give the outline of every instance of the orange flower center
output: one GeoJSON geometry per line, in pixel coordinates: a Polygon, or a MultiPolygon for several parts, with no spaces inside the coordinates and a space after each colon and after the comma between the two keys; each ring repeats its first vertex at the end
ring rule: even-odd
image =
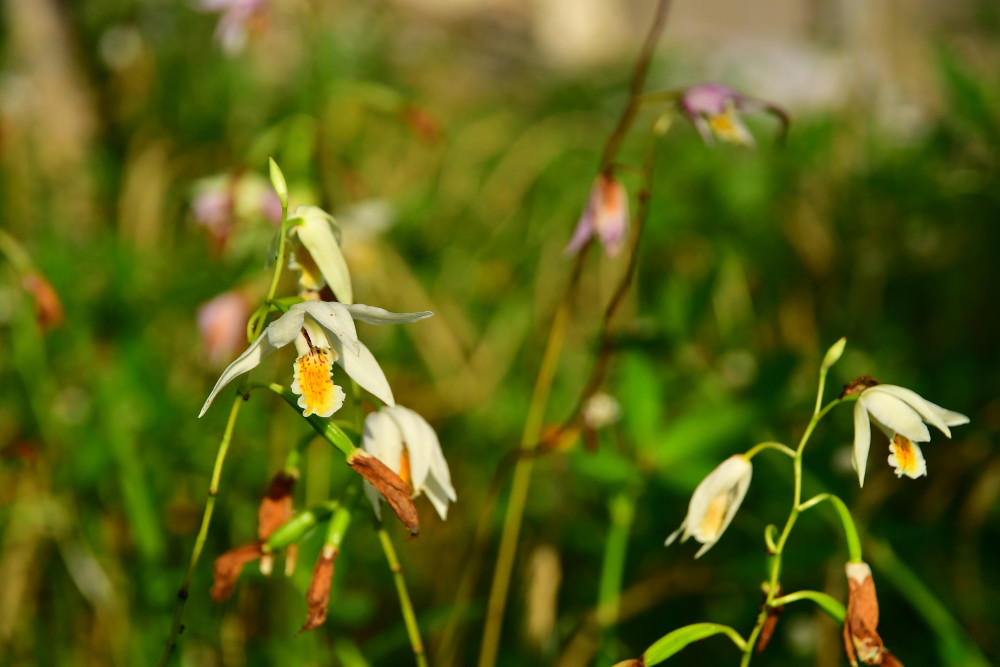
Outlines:
{"type": "Polygon", "coordinates": [[[400,471],[399,476],[406,484],[412,487],[411,481],[412,477],[410,461],[408,450],[404,444],[402,451],[400,463],[400,471]]]}
{"type": "Polygon", "coordinates": [[[704,538],[710,540],[716,538],[720,533],[725,515],[725,511],[728,504],[728,494],[723,493],[716,496],[710,503],[699,525],[700,532],[704,538]]]}
{"type": "Polygon", "coordinates": [[[915,450],[911,441],[906,436],[896,433],[890,445],[890,451],[895,455],[897,464],[900,471],[906,474],[911,474],[916,473],[919,465],[915,450]]]}
{"type": "Polygon", "coordinates": [[[291,389],[300,396],[298,403],[303,409],[303,416],[314,414],[326,417],[331,415],[343,404],[344,392],[332,382],[331,376],[333,360],[330,352],[320,348],[311,348],[310,352],[295,359],[294,380],[291,389]]]}

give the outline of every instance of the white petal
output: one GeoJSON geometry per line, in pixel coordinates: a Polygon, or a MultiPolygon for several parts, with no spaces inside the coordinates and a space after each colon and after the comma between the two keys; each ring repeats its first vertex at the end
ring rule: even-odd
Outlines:
{"type": "MultiPolygon", "coordinates": [[[[317,324],[342,342],[344,347],[348,351],[355,356],[359,355],[360,345],[353,319],[345,305],[338,302],[307,301],[293,306],[289,309],[289,314],[294,309],[302,310],[310,316],[317,324]]],[[[343,352],[339,348],[337,352],[343,352]]]]}
{"type": "MultiPolygon", "coordinates": [[[[449,500],[454,501],[454,498],[449,496],[448,491],[433,477],[428,477],[424,487],[424,493],[432,504],[442,520],[446,520],[449,502],[449,500]]],[[[451,493],[453,496],[454,492],[452,489],[451,493]]]]}
{"type": "Polygon", "coordinates": [[[890,393],[875,391],[878,387],[874,387],[863,391],[858,400],[873,417],[893,431],[900,433],[914,441],[921,442],[929,441],[930,435],[920,416],[915,410],[902,400],[890,393]]]}
{"type": "Polygon", "coordinates": [[[362,447],[368,452],[377,458],[395,473],[399,475],[403,446],[403,436],[396,422],[384,411],[370,413],[365,420],[362,447]]]}
{"type": "Polygon", "coordinates": [[[264,333],[239,357],[226,368],[210,393],[199,414],[199,418],[203,416],[220,390],[239,376],[258,366],[262,359],[273,352],[276,348],[268,340],[268,335],[264,333]]]}
{"type": "Polygon", "coordinates": [[[413,489],[418,492],[422,489],[430,471],[434,449],[440,450],[440,445],[436,434],[431,426],[417,413],[407,408],[400,406],[394,406],[381,411],[390,415],[398,427],[409,453],[410,467],[413,489]]]}
{"type": "Polygon", "coordinates": [[[734,455],[727,459],[713,470],[698,486],[692,496],[685,522],[684,539],[691,535],[705,546],[696,554],[696,558],[705,552],[719,539],[732,520],[747,491],[752,473],[752,465],[741,455],[734,455]],[[700,527],[713,504],[720,495],[725,497],[725,514],[718,530],[711,536],[700,534],[700,527]]]}
{"type": "Polygon", "coordinates": [[[380,503],[382,496],[369,482],[365,481],[364,484],[364,490],[366,495],[373,507],[374,512],[377,518],[381,521],[381,512],[380,503]]]}
{"type": "Polygon", "coordinates": [[[957,426],[969,423],[969,417],[963,414],[946,409],[931,402],[924,400],[928,407],[948,426],[957,426]]]}
{"type": "Polygon", "coordinates": [[[377,307],[361,304],[347,304],[343,307],[352,315],[353,319],[372,324],[381,324],[406,323],[418,321],[432,316],[434,313],[430,311],[425,311],[410,313],[396,313],[377,307]]]}
{"type": "Polygon", "coordinates": [[[934,408],[936,407],[911,390],[895,385],[878,385],[869,389],[867,393],[882,392],[896,397],[905,402],[917,412],[923,420],[937,428],[950,438],[951,434],[947,424],[934,408]]]}
{"type": "Polygon", "coordinates": [[[303,217],[304,222],[294,229],[301,243],[310,254],[323,277],[340,301],[348,304],[353,302],[353,293],[349,270],[334,232],[332,216],[320,211],[321,215],[307,215],[303,217]]]}
{"type": "Polygon", "coordinates": [[[853,461],[859,477],[859,485],[863,487],[871,439],[871,428],[868,413],[859,399],[854,405],[854,422],[855,430],[853,454],[853,461]]]}
{"type": "Polygon", "coordinates": [[[296,304],[290,307],[288,311],[272,322],[268,326],[265,330],[268,338],[268,342],[275,348],[283,347],[297,338],[303,326],[304,317],[305,311],[299,307],[301,304],[296,304]]]}
{"type": "Polygon", "coordinates": [[[340,338],[336,338],[331,342],[338,355],[336,361],[361,387],[375,396],[388,406],[395,405],[391,389],[385,376],[377,361],[366,346],[358,341],[358,354],[345,354],[340,338]]]}
{"type": "Polygon", "coordinates": [[[666,539],[664,543],[665,546],[668,546],[675,542],[678,537],[682,532],[686,533],[681,541],[683,542],[689,537],[685,530],[686,526],[686,518],[685,520],[678,529],[671,533],[666,539]]]}

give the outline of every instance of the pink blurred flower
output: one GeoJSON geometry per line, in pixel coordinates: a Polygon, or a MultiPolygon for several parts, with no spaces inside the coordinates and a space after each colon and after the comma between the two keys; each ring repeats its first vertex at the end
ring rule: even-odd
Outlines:
{"type": "Polygon", "coordinates": [[[598,176],[592,188],[589,199],[572,237],[565,249],[565,254],[575,254],[596,235],[604,246],[607,255],[612,258],[619,252],[627,232],[629,219],[628,202],[628,195],[623,185],[611,175],[605,173],[598,176]]]}
{"type": "Polygon", "coordinates": [[[276,226],[281,223],[281,204],[277,195],[266,179],[253,172],[234,172],[207,177],[195,183],[191,211],[194,220],[207,230],[217,250],[224,250],[237,223],[263,218],[276,226]]]}
{"type": "Polygon", "coordinates": [[[209,364],[215,368],[230,359],[246,345],[246,326],[250,313],[250,304],[246,297],[236,290],[232,290],[223,293],[203,304],[198,310],[198,326],[204,352],[209,364]]]}
{"type": "Polygon", "coordinates": [[[225,53],[231,55],[241,52],[246,45],[248,30],[252,20],[263,13],[265,5],[265,0],[198,0],[198,8],[202,11],[221,14],[215,33],[215,38],[225,53]]]}
{"type": "Polygon", "coordinates": [[[743,123],[740,114],[761,111],[769,113],[778,118],[782,125],[782,136],[786,133],[790,121],[786,112],[776,105],[744,95],[726,85],[718,83],[704,83],[687,88],[681,95],[679,102],[680,109],[689,119],[707,144],[712,144],[716,138],[722,141],[752,147],[756,144],[753,137],[743,123]]]}

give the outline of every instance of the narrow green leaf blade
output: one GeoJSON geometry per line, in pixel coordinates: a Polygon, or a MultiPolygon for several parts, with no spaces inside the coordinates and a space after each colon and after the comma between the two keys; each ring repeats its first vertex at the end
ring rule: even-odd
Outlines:
{"type": "Polygon", "coordinates": [[[719,634],[726,634],[741,650],[745,647],[745,642],[732,627],[713,623],[697,623],[677,629],[662,637],[647,649],[643,655],[645,667],[650,667],[664,661],[692,643],[719,634]]]}

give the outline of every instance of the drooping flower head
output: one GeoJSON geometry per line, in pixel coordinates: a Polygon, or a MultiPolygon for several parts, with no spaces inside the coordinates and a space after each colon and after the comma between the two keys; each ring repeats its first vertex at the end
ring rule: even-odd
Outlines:
{"type": "Polygon", "coordinates": [[[571,239],[563,252],[569,255],[577,253],[595,234],[604,246],[606,254],[610,257],[616,256],[621,248],[627,233],[629,220],[628,194],[621,182],[608,173],[602,173],[597,177],[591,191],[587,205],[583,212],[571,239]]]}
{"type": "Polygon", "coordinates": [[[327,418],[342,406],[345,394],[332,380],[333,363],[338,364],[363,388],[388,405],[395,405],[392,393],[384,374],[368,348],[358,340],[354,320],[377,324],[414,322],[432,316],[430,311],[414,313],[393,313],[373,306],[311,301],[293,305],[280,317],[272,322],[255,342],[223,372],[202,408],[199,417],[205,413],[220,390],[241,375],[255,368],[266,356],[292,342],[299,353],[294,365],[294,380],[290,389],[300,396],[298,403],[305,416],[316,414],[327,418]]]}
{"type": "Polygon", "coordinates": [[[713,144],[715,139],[725,142],[751,147],[755,145],[754,138],[742,122],[740,114],[764,111],[777,117],[782,124],[782,135],[786,132],[789,124],[789,117],[780,107],[765,101],[748,97],[721,83],[702,83],[684,90],[679,100],[679,107],[692,123],[706,144],[713,144]]]}
{"type": "MultiPolygon", "coordinates": [[[[381,461],[411,487],[413,498],[424,493],[442,519],[446,519],[449,502],[455,502],[457,497],[451,482],[450,472],[435,431],[418,413],[399,405],[390,406],[369,414],[365,421],[362,447],[381,461]]],[[[367,482],[365,488],[376,514],[380,516],[379,493],[367,482]]]]}
{"type": "Polygon", "coordinates": [[[930,441],[930,433],[925,423],[933,425],[950,438],[951,432],[949,427],[969,423],[969,418],[962,414],[948,410],[928,401],[909,389],[893,385],[880,384],[870,378],[859,378],[845,389],[845,396],[857,392],[858,398],[854,408],[855,436],[854,440],[853,461],[859,477],[859,482],[863,487],[871,441],[871,422],[875,423],[888,437],[890,453],[888,460],[895,470],[897,477],[905,475],[913,479],[926,474],[926,463],[918,443],[930,441]]]}
{"type": "Polygon", "coordinates": [[[290,255],[289,268],[300,271],[299,285],[303,290],[318,292],[325,284],[329,286],[340,302],[348,304],[353,303],[353,293],[350,273],[340,247],[341,239],[340,226],[330,214],[316,206],[299,206],[291,213],[290,220],[298,222],[291,229],[289,234],[293,241],[298,241],[297,247],[293,247],[290,255]]]}
{"type": "Polygon", "coordinates": [[[729,525],[745,496],[752,478],[752,465],[744,455],[734,455],[727,459],[713,470],[698,486],[693,493],[686,516],[680,527],[666,539],[665,544],[670,546],[682,532],[682,543],[692,536],[703,545],[694,557],[698,558],[715,544],[729,525]]]}

